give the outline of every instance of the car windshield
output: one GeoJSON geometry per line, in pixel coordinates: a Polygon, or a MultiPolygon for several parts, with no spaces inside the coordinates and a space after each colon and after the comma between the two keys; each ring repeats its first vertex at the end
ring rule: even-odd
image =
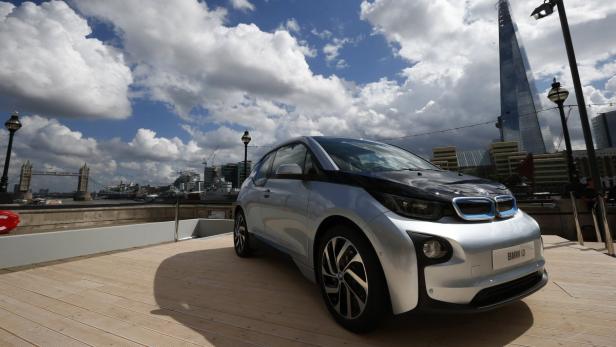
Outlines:
{"type": "Polygon", "coordinates": [[[408,170],[441,170],[424,159],[407,151],[395,146],[387,144],[369,141],[352,139],[332,138],[315,138],[330,156],[342,171],[355,172],[374,172],[408,170]]]}

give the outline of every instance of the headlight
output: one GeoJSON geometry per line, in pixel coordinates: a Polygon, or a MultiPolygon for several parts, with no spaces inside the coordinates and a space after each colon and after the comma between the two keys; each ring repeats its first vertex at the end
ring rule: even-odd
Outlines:
{"type": "Polygon", "coordinates": [[[427,266],[443,263],[449,261],[453,255],[453,249],[450,243],[445,238],[433,235],[407,231],[407,232],[413,242],[420,266],[427,266]]]}
{"type": "Polygon", "coordinates": [[[438,259],[443,257],[448,254],[448,250],[446,246],[441,243],[438,239],[430,239],[424,243],[422,249],[424,254],[427,258],[434,259],[438,259]]]}
{"type": "Polygon", "coordinates": [[[441,218],[443,213],[443,207],[441,203],[437,202],[420,199],[405,197],[390,194],[380,193],[374,196],[386,207],[396,213],[406,217],[413,218],[431,220],[437,220],[441,218]]]}

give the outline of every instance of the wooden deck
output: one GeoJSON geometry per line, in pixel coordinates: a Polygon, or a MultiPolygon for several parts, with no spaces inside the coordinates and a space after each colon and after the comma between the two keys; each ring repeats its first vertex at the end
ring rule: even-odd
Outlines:
{"type": "Polygon", "coordinates": [[[546,255],[551,278],[548,286],[525,300],[494,311],[473,315],[405,316],[392,319],[376,332],[366,335],[354,335],[338,327],[327,313],[317,288],[304,279],[289,260],[272,253],[249,259],[235,257],[230,234],[217,237],[181,242],[50,263],[42,266],[0,270],[0,346],[19,345],[81,346],[86,345],[143,345],[176,346],[180,345],[247,346],[341,346],[422,346],[426,345],[497,346],[503,345],[534,346],[616,346],[616,259],[556,237],[545,237],[546,255]]]}

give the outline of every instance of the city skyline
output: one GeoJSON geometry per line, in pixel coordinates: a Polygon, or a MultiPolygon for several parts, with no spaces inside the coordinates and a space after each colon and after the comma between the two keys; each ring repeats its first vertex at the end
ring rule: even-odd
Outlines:
{"type": "MultiPolygon", "coordinates": [[[[10,180],[13,185],[22,162],[28,160],[41,169],[73,170],[87,161],[95,178],[104,183],[138,179],[145,184],[160,184],[171,181],[177,169],[202,169],[201,162],[216,151],[223,162],[237,162],[243,160],[242,132],[247,128],[254,138],[250,145],[263,146],[300,134],[342,135],[369,138],[391,138],[493,120],[499,115],[498,25],[496,9],[492,1],[359,1],[340,3],[325,2],[231,1],[179,2],[147,1],[152,16],[137,16],[146,1],[72,1],[66,2],[0,3],[0,39],[7,44],[0,62],[8,68],[0,73],[0,110],[6,119],[15,108],[21,112],[24,126],[16,135],[10,180]]],[[[616,4],[569,0],[567,5],[587,99],[592,105],[616,101],[616,44],[609,33],[616,30],[616,4]]],[[[554,76],[572,90],[557,17],[548,18],[539,25],[528,15],[536,5],[535,1],[514,1],[512,8],[534,72],[543,107],[551,107],[544,97],[554,76]]],[[[492,124],[444,134],[414,137],[395,142],[428,157],[432,147],[454,145],[462,149],[484,148],[499,134],[492,124]]],[[[540,125],[553,135],[545,141],[559,142],[560,124],[555,113],[540,114],[540,125]]],[[[574,111],[569,119],[575,149],[583,145],[579,121],[574,111]]],[[[249,147],[249,159],[255,160],[268,147],[249,147]]],[[[0,132],[0,150],[5,150],[7,131],[0,132]]]]}

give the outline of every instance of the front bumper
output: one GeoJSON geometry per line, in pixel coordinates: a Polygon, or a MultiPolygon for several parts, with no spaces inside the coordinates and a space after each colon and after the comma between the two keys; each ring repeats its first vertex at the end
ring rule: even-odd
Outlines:
{"type": "MultiPolygon", "coordinates": [[[[544,269],[545,263],[539,228],[537,224],[531,217],[520,211],[510,219],[476,223],[449,221],[439,223],[409,220],[387,212],[386,217],[399,234],[404,233],[410,247],[406,248],[407,255],[379,252],[386,276],[392,299],[393,312],[397,314],[414,309],[437,311],[484,311],[520,299],[542,288],[547,282],[547,274],[544,269]],[[418,243],[411,240],[413,234],[433,235],[445,240],[452,246],[452,257],[445,262],[438,264],[427,264],[422,261],[421,250],[415,248],[418,243]],[[528,243],[533,242],[535,253],[532,259],[520,264],[498,269],[493,269],[492,250],[528,243]],[[410,280],[388,276],[392,271],[386,268],[396,264],[394,257],[408,258],[411,253],[414,259],[413,266],[404,269],[407,273],[412,273],[414,278],[410,280]]],[[[381,219],[379,226],[384,228],[387,223],[381,219]]],[[[395,269],[399,274],[403,269],[395,269]]]]}
{"type": "Polygon", "coordinates": [[[514,280],[480,290],[470,302],[466,304],[460,304],[441,301],[433,299],[426,293],[425,286],[420,287],[419,303],[418,303],[417,311],[434,312],[450,312],[471,313],[487,311],[497,308],[522,299],[534,293],[544,287],[548,281],[548,275],[546,270],[541,270],[514,280]]]}

